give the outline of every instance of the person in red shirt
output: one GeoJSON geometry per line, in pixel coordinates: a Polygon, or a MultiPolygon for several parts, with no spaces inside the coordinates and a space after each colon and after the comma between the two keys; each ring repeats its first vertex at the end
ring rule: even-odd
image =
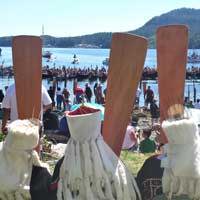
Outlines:
{"type": "Polygon", "coordinates": [[[84,90],[79,86],[78,85],[77,80],[75,80],[73,86],[73,90],[75,97],[75,103],[78,104],[82,103],[83,99],[84,90]]]}

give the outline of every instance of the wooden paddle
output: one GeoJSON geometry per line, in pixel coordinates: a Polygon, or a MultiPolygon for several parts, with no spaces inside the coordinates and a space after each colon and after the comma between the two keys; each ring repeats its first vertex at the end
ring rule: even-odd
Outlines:
{"type": "MultiPolygon", "coordinates": [[[[161,122],[166,119],[170,117],[177,115],[182,115],[184,111],[182,106],[184,101],[184,93],[186,70],[187,57],[188,39],[188,28],[183,25],[171,25],[167,26],[163,26],[157,29],[157,52],[158,74],[159,91],[160,105],[160,116],[161,122]]],[[[163,131],[161,131],[161,139],[163,143],[167,143],[167,139],[163,131]]]]}
{"type": "Polygon", "coordinates": [[[16,93],[17,101],[18,115],[19,119],[25,119],[34,117],[35,118],[39,118],[41,109],[41,88],[42,72],[41,68],[42,64],[42,42],[40,37],[30,36],[17,36],[13,38],[12,47],[13,61],[15,81],[16,93]]]}
{"type": "Polygon", "coordinates": [[[126,131],[127,126],[130,120],[130,118],[133,108],[136,91],[141,77],[143,67],[147,49],[147,41],[145,38],[134,35],[122,33],[114,33],[112,38],[112,42],[110,55],[108,77],[107,84],[107,88],[105,108],[105,115],[103,129],[103,136],[108,145],[112,148],[115,153],[119,156],[123,142],[126,131]]]}

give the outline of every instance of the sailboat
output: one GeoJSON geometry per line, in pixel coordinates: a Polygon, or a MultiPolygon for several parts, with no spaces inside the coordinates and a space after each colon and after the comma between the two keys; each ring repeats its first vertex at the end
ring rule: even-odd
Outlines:
{"type": "MultiPolygon", "coordinates": [[[[42,51],[42,57],[44,58],[51,59],[52,53],[49,51],[42,51]]],[[[42,25],[42,37],[44,40],[44,25],[42,25]]],[[[43,45],[44,45],[44,44],[43,43],[43,45]]]]}

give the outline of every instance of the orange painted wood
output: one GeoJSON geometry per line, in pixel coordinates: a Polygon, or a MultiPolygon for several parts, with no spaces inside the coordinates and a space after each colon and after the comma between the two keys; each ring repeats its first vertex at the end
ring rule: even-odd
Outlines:
{"type": "Polygon", "coordinates": [[[103,128],[103,137],[107,143],[119,157],[121,150],[127,126],[130,120],[130,116],[132,112],[133,108],[136,91],[140,80],[146,55],[147,47],[147,41],[145,38],[134,35],[122,33],[114,33],[112,38],[112,42],[109,63],[108,77],[107,84],[106,100],[105,107],[105,116],[103,128]]]}
{"type": "Polygon", "coordinates": [[[42,64],[42,42],[39,37],[31,36],[17,36],[13,38],[12,46],[13,62],[15,82],[17,102],[18,112],[19,119],[24,119],[33,117],[38,119],[40,115],[41,105],[41,92],[42,70],[41,68],[42,64]]]}
{"type": "MultiPolygon", "coordinates": [[[[183,105],[184,99],[184,91],[186,71],[187,58],[188,38],[188,28],[183,25],[171,25],[167,26],[163,26],[157,29],[157,52],[158,74],[159,91],[160,105],[160,114],[161,122],[169,117],[168,112],[169,107],[176,104],[180,104],[183,105]]],[[[162,142],[165,143],[168,141],[163,131],[162,134],[162,142]]]]}

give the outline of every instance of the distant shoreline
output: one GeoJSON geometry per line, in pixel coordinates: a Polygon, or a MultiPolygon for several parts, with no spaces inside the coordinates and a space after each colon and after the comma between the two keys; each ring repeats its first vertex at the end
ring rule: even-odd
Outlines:
{"type": "MultiPolygon", "coordinates": [[[[97,47],[99,48],[95,47],[64,47],[50,46],[44,46],[41,48],[64,48],[68,49],[72,48],[77,49],[111,49],[109,48],[105,48],[97,47]]],[[[10,47],[10,48],[13,46],[1,46],[0,44],[0,48],[6,47],[10,47]]],[[[152,49],[154,48],[149,48],[152,49]]]]}
{"type": "MultiPolygon", "coordinates": [[[[82,47],[60,47],[54,46],[48,47],[50,46],[44,46],[41,48],[52,48],[67,49],[109,49],[110,51],[110,48],[102,48],[100,47],[96,48],[82,47]]],[[[200,50],[200,48],[188,48],[188,50],[200,50]]],[[[0,44],[0,48],[8,47],[12,48],[12,46],[1,46],[0,44]]],[[[156,48],[148,48],[148,50],[156,50],[156,48]]]]}

